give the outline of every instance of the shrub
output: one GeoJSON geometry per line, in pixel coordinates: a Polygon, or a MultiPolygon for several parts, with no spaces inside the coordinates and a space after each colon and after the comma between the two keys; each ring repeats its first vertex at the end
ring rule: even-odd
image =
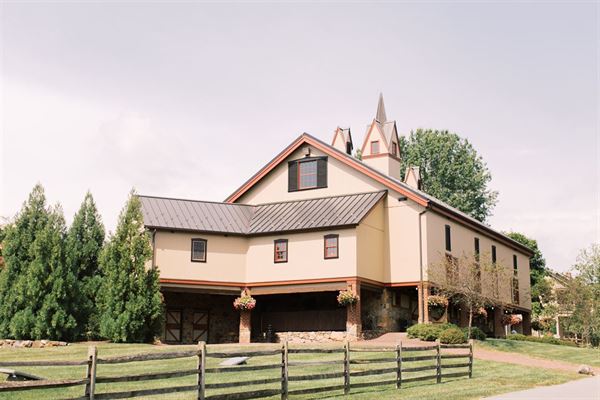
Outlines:
{"type": "MultiPolygon", "coordinates": [[[[472,326],[471,331],[470,339],[483,340],[481,341],[486,340],[487,336],[480,328],[472,326]]],[[[467,335],[468,331],[468,327],[462,328],[462,329],[465,335],[467,335]]]]}
{"type": "Polygon", "coordinates": [[[506,339],[510,340],[521,341],[526,341],[530,342],[543,343],[557,345],[562,345],[566,346],[577,347],[576,343],[571,341],[557,338],[550,336],[536,337],[532,336],[528,336],[521,334],[511,334],[506,336],[506,339]]]}
{"type": "Polygon", "coordinates": [[[434,341],[438,339],[441,332],[449,328],[457,328],[457,326],[453,324],[447,323],[442,324],[420,324],[414,325],[408,328],[407,333],[409,338],[418,338],[425,341],[434,341]]]}
{"type": "Polygon", "coordinates": [[[467,341],[465,333],[460,328],[454,327],[446,329],[439,334],[439,339],[441,343],[448,344],[459,344],[464,343],[467,341]]]}

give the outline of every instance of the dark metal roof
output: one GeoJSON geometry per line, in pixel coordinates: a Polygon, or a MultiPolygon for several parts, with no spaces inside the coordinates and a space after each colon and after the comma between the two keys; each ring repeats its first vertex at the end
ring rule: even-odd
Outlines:
{"type": "Polygon", "coordinates": [[[180,230],[253,235],[293,231],[316,230],[325,228],[357,225],[384,196],[386,191],[373,192],[321,198],[253,205],[208,202],[145,196],[138,196],[142,204],[144,223],[147,227],[180,230]]]}

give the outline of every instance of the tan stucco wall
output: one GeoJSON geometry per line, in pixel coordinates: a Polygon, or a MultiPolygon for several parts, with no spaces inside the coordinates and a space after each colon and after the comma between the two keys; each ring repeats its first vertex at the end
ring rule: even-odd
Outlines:
{"type": "Polygon", "coordinates": [[[357,275],[356,228],[336,230],[252,237],[248,238],[232,236],[196,234],[162,231],[157,232],[155,240],[156,245],[155,264],[160,270],[160,278],[224,282],[258,282],[353,277],[357,275]],[[207,239],[207,261],[203,263],[191,261],[191,238],[207,239]],[[325,234],[339,234],[339,259],[324,259],[324,238],[325,234]],[[288,239],[288,263],[274,263],[274,243],[275,239],[288,239]]]}
{"type": "Polygon", "coordinates": [[[503,277],[505,282],[500,282],[500,293],[502,301],[510,303],[510,279],[513,269],[513,254],[517,254],[520,297],[520,306],[528,309],[531,308],[529,276],[530,272],[529,259],[527,255],[521,253],[483,235],[435,213],[427,212],[425,216],[427,223],[426,245],[427,251],[425,265],[434,265],[439,262],[445,254],[445,225],[449,225],[451,229],[451,239],[452,249],[451,254],[456,257],[474,255],[474,238],[478,237],[480,241],[480,249],[481,257],[486,257],[491,261],[491,246],[496,245],[497,264],[507,269],[503,277]]]}
{"type": "Polygon", "coordinates": [[[378,281],[379,282],[384,282],[389,274],[387,273],[388,257],[386,257],[387,245],[386,216],[383,203],[379,203],[367,216],[360,225],[356,228],[357,244],[357,264],[358,276],[378,281]]]}
{"type": "Polygon", "coordinates": [[[159,268],[161,278],[172,279],[203,280],[225,282],[244,282],[246,278],[246,255],[248,247],[248,239],[242,237],[194,233],[187,233],[163,231],[157,231],[155,238],[155,265],[159,268]],[[207,259],[205,263],[191,261],[191,238],[207,239],[207,259]]]}
{"type": "MultiPolygon", "coordinates": [[[[251,189],[239,198],[236,203],[258,204],[281,201],[305,199],[382,190],[387,188],[383,185],[378,183],[363,174],[348,167],[332,157],[328,157],[328,186],[324,188],[291,192],[288,192],[288,166],[287,161],[303,158],[306,146],[302,146],[277,166],[251,189]]],[[[321,156],[325,154],[311,147],[311,156],[321,156]]]]}
{"type": "Polygon", "coordinates": [[[249,239],[249,244],[247,262],[247,282],[300,280],[311,279],[319,279],[356,276],[356,233],[354,228],[337,230],[254,237],[249,239]],[[324,238],[325,234],[339,234],[339,259],[324,259],[324,238]],[[288,263],[274,263],[274,239],[288,239],[288,263]]]}

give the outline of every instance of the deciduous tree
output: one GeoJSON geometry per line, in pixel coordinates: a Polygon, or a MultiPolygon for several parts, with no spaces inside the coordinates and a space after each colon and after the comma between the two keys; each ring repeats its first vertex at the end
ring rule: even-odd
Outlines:
{"type": "Polygon", "coordinates": [[[484,221],[492,214],[492,210],[496,203],[498,193],[490,189],[491,174],[482,158],[476,151],[469,141],[453,133],[445,131],[417,129],[411,133],[408,138],[402,137],[400,142],[401,154],[401,174],[403,179],[407,167],[414,166],[419,166],[424,190],[431,195],[468,214],[480,221],[484,221]]]}

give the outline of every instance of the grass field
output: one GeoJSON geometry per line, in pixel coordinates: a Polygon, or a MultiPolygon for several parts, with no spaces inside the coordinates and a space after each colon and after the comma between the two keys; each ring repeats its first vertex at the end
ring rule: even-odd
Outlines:
{"type": "MultiPolygon", "coordinates": [[[[349,399],[396,399],[400,396],[404,399],[472,399],[536,386],[562,383],[577,378],[577,374],[522,367],[509,364],[475,360],[473,379],[463,378],[445,379],[442,384],[435,384],[434,380],[404,385],[399,391],[392,385],[353,389],[349,399]]],[[[81,360],[86,358],[88,344],[75,344],[70,346],[45,349],[0,349],[0,361],[50,360],[81,360]]],[[[187,369],[196,367],[196,358],[180,359],[119,364],[99,364],[97,376],[107,376],[187,369]]],[[[98,347],[99,357],[190,349],[195,346],[161,346],[100,343],[98,347]]],[[[98,384],[96,393],[195,384],[195,375],[167,380],[108,384],[98,384]]],[[[0,394],[0,399],[61,399],[83,395],[83,387],[33,390],[0,394]]],[[[280,377],[280,370],[267,370],[236,373],[208,374],[206,383],[228,382],[280,377]]],[[[51,367],[17,368],[52,379],[83,378],[86,367],[51,367]]],[[[342,365],[324,366],[290,366],[289,376],[342,370],[342,365]]],[[[340,360],[343,354],[293,354],[293,361],[324,360],[340,360]]],[[[342,378],[309,382],[290,382],[289,390],[318,386],[341,384],[342,378]]],[[[290,397],[300,399],[344,398],[341,391],[290,397]]],[[[280,362],[280,355],[256,357],[249,360],[249,365],[270,364],[280,362]]],[[[394,379],[394,373],[385,375],[351,378],[352,383],[394,379]]],[[[373,358],[390,357],[393,353],[352,353],[352,358],[373,358]]],[[[189,392],[148,398],[194,399],[194,392],[189,392]]],[[[390,364],[352,365],[351,370],[394,367],[390,364]]],[[[241,349],[234,347],[209,346],[209,351],[235,351],[241,349]]],[[[207,395],[225,393],[232,389],[207,389],[207,395]]],[[[207,367],[214,367],[222,360],[209,358],[207,367]]],[[[260,389],[279,388],[279,383],[262,385],[260,389]]],[[[431,374],[431,371],[413,373],[413,376],[431,374]]],[[[418,366],[432,361],[422,361],[409,366],[418,366]]],[[[239,387],[232,391],[244,391],[247,387],[239,387]]],[[[412,355],[405,351],[404,357],[412,355]]],[[[456,361],[444,359],[449,363],[456,361]]],[[[448,372],[459,372],[455,369],[448,372]]]]}
{"type": "Polygon", "coordinates": [[[585,364],[596,367],[600,367],[600,349],[583,348],[531,342],[499,339],[489,339],[484,342],[479,343],[480,346],[487,349],[518,353],[534,357],[562,361],[577,364],[585,364]]]}

